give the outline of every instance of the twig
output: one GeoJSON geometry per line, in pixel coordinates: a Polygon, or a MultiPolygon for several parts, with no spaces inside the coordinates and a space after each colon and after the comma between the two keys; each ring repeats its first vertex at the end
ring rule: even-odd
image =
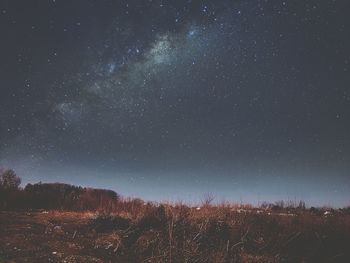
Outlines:
{"type": "Polygon", "coordinates": [[[173,218],[172,216],[171,223],[170,225],[169,223],[169,262],[172,263],[172,247],[173,231],[173,218]]]}
{"type": "Polygon", "coordinates": [[[241,241],[237,243],[232,246],[231,249],[232,249],[240,245],[244,244],[245,243],[241,241]]]}

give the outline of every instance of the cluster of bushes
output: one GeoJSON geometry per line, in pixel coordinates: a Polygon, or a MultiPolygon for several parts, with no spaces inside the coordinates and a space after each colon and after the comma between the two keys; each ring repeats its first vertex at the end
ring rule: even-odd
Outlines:
{"type": "Polygon", "coordinates": [[[304,201],[300,200],[301,201],[287,201],[279,200],[281,201],[277,201],[274,203],[263,202],[260,206],[261,208],[275,211],[286,210],[304,210],[306,209],[306,205],[304,201]]]}
{"type": "Polygon", "coordinates": [[[73,210],[77,211],[90,210],[96,211],[100,210],[105,211],[110,211],[115,209],[116,203],[120,198],[118,194],[110,190],[100,189],[84,188],[62,183],[47,183],[27,184],[24,189],[18,187],[20,186],[21,180],[13,170],[0,170],[0,209],[6,210],[21,209],[52,209],[73,210]]]}

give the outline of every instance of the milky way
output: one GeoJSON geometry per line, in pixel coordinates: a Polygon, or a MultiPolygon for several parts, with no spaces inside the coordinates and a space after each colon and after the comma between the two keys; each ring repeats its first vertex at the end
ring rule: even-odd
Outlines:
{"type": "Polygon", "coordinates": [[[206,192],[213,192],[218,198],[256,203],[263,200],[292,199],[304,199],[311,204],[348,205],[350,181],[350,77],[349,70],[350,52],[349,19],[346,11],[347,1],[266,1],[160,1],[60,1],[31,2],[27,1],[3,1],[0,5],[1,58],[0,67],[0,166],[13,167],[25,182],[58,181],[113,189],[127,195],[141,196],[147,199],[176,199],[197,200],[206,192]]]}

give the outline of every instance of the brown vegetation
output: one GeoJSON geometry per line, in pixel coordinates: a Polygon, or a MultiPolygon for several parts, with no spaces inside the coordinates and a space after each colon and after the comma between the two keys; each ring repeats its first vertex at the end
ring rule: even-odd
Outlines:
{"type": "Polygon", "coordinates": [[[5,192],[0,214],[0,262],[178,262],[334,262],[350,262],[350,210],[342,209],[336,210],[306,209],[304,203],[288,203],[264,204],[259,208],[223,203],[219,205],[211,204],[212,198],[208,195],[200,207],[192,207],[182,204],[166,204],[146,203],[139,199],[123,199],[112,191],[89,189],[62,184],[37,184],[29,185],[23,189],[13,189],[5,192]]]}

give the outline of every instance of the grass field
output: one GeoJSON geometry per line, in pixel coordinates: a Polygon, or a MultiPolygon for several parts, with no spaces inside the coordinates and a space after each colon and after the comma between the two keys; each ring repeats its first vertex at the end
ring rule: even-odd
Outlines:
{"type": "Polygon", "coordinates": [[[48,211],[44,210],[11,212],[5,211],[0,212],[0,262],[173,262],[330,262],[350,262],[350,214],[344,211],[336,210],[331,212],[303,210],[281,211],[224,205],[195,207],[191,208],[181,204],[176,205],[132,204],[125,202],[120,204],[119,210],[112,213],[92,212],[71,212],[54,210],[48,211]]]}

